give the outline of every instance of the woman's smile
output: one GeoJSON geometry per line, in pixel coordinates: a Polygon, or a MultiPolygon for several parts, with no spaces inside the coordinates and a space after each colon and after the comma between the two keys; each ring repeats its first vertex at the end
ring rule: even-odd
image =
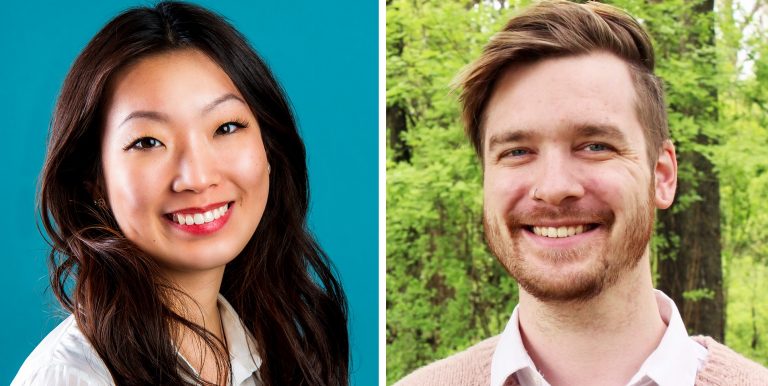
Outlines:
{"type": "Polygon", "coordinates": [[[172,227],[194,235],[205,236],[213,234],[223,228],[229,219],[234,208],[234,202],[220,202],[197,208],[187,208],[164,215],[172,227]]]}

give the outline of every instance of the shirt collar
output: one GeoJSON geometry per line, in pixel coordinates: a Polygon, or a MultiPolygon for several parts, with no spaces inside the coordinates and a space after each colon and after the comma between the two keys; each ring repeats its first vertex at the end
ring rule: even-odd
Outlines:
{"type": "Polygon", "coordinates": [[[679,312],[673,301],[661,291],[656,290],[655,294],[661,318],[667,324],[667,328],[658,346],[645,361],[629,383],[630,385],[639,384],[647,377],[660,386],[673,385],[694,385],[697,372],[707,355],[706,349],[689,337],[679,312]]]}
{"type": "MultiPolygon", "coordinates": [[[[696,374],[707,355],[706,349],[691,339],[688,335],[680,315],[673,301],[660,291],[655,290],[655,294],[661,316],[667,328],[658,346],[646,360],[628,385],[642,384],[650,379],[660,386],[673,385],[694,385],[696,374]]],[[[522,384],[547,384],[534,365],[523,344],[519,328],[519,304],[514,310],[500,338],[492,358],[491,371],[491,386],[503,386],[510,375],[517,374],[522,384]]]]}
{"type": "Polygon", "coordinates": [[[501,335],[495,351],[492,358],[491,369],[491,386],[503,386],[509,376],[521,371],[521,376],[531,377],[540,376],[532,360],[524,347],[519,329],[519,305],[515,307],[510,319],[507,324],[504,331],[501,335]]]}
{"type": "Polygon", "coordinates": [[[218,296],[218,306],[221,316],[222,323],[229,351],[232,369],[232,385],[239,385],[248,378],[255,375],[258,379],[258,371],[261,364],[261,358],[258,356],[257,347],[255,340],[243,325],[238,315],[228,301],[220,294],[218,296]]]}

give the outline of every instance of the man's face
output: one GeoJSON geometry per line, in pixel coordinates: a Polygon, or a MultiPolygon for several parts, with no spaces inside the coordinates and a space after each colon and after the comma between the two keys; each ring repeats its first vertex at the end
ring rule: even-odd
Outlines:
{"type": "Polygon", "coordinates": [[[672,144],[666,142],[653,171],[649,168],[645,138],[635,110],[635,93],[628,66],[620,59],[606,52],[587,55],[548,59],[528,65],[507,69],[498,80],[485,111],[483,153],[484,157],[484,221],[488,243],[492,251],[525,291],[542,300],[584,300],[593,297],[612,284],[623,274],[634,268],[646,252],[652,230],[654,207],[669,207],[674,193],[676,166],[672,144]]]}

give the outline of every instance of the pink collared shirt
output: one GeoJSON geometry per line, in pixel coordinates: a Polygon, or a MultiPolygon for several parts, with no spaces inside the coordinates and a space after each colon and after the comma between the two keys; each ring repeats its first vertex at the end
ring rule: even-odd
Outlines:
{"type": "MultiPolygon", "coordinates": [[[[693,386],[697,372],[702,366],[707,356],[707,350],[688,336],[686,329],[674,302],[661,291],[655,290],[656,299],[659,307],[660,315],[667,328],[658,346],[646,359],[636,374],[632,377],[626,386],[693,386]]],[[[520,386],[549,386],[549,384],[538,371],[523,345],[519,328],[518,305],[514,311],[504,331],[501,335],[492,358],[491,371],[491,386],[503,386],[509,377],[515,377],[520,386]]]]}

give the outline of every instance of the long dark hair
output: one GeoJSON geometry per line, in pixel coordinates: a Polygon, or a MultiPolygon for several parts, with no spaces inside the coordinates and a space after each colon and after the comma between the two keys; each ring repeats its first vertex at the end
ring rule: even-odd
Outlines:
{"type": "Polygon", "coordinates": [[[327,257],[307,229],[306,219],[309,197],[305,150],[283,92],[265,64],[237,31],[219,16],[198,6],[176,2],[162,2],[152,8],[133,8],[120,14],[97,33],[76,60],[64,82],[53,117],[47,155],[41,177],[40,210],[43,225],[53,246],[49,256],[52,290],[64,307],[75,315],[79,328],[93,345],[118,385],[183,384],[203,381],[181,364],[173,339],[179,325],[190,329],[203,339],[216,355],[220,381],[229,359],[219,339],[173,310],[171,305],[185,294],[160,277],[158,263],[123,236],[107,206],[94,204],[94,193],[104,189],[101,167],[100,145],[105,94],[115,72],[146,56],[181,49],[198,49],[217,63],[231,79],[257,118],[271,168],[268,201],[261,221],[245,249],[226,267],[220,292],[230,302],[258,343],[258,355],[263,359],[259,374],[266,385],[348,385],[349,348],[346,298],[327,257]]]}

